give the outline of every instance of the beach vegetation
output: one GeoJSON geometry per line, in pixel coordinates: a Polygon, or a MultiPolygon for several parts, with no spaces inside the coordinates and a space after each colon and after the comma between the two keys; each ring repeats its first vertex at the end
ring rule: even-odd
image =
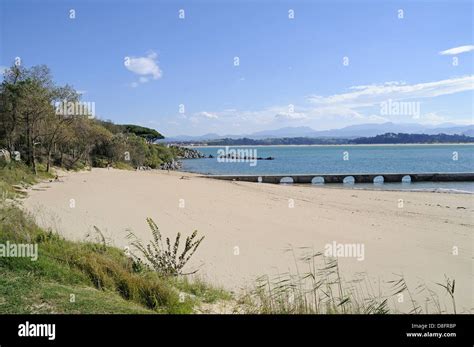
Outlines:
{"type": "Polygon", "coordinates": [[[440,294],[425,284],[420,284],[413,291],[409,288],[404,277],[399,274],[396,279],[387,282],[387,292],[380,291],[380,285],[374,286],[374,281],[365,273],[360,273],[354,278],[346,280],[343,275],[336,257],[327,257],[321,252],[317,252],[307,247],[301,247],[302,254],[298,257],[294,248],[289,247],[286,251],[292,253],[295,260],[294,270],[272,276],[265,275],[257,278],[254,285],[239,297],[238,311],[244,313],[257,314],[387,314],[391,313],[430,314],[456,313],[455,297],[454,292],[455,280],[446,277],[444,283],[438,283],[450,297],[452,302],[452,309],[441,304],[440,294]]]}
{"type": "MultiPolygon", "coordinates": [[[[181,233],[178,232],[173,243],[168,236],[164,240],[159,228],[151,218],[147,218],[147,222],[151,231],[152,236],[152,240],[146,245],[132,233],[129,234],[129,238],[132,239],[131,245],[137,249],[140,253],[151,265],[154,270],[161,276],[167,277],[170,276],[179,276],[184,275],[183,268],[187,264],[198,248],[203,240],[204,236],[198,238],[196,229],[190,236],[187,236],[181,248],[181,233]]],[[[194,274],[197,270],[185,274],[194,274]]],[[[133,256],[137,259],[141,259],[137,256],[133,256]]]]}
{"type": "Polygon", "coordinates": [[[146,166],[157,169],[161,164],[169,162],[176,158],[176,152],[164,145],[154,143],[157,139],[162,139],[163,135],[154,129],[132,124],[119,125],[102,119],[95,112],[95,103],[82,101],[82,94],[69,85],[58,85],[54,82],[51,72],[47,66],[41,65],[29,68],[15,65],[5,70],[0,88],[0,148],[2,152],[0,162],[8,163],[14,161],[25,163],[33,173],[38,174],[38,165],[45,165],[46,172],[51,172],[52,165],[68,169],[79,170],[91,167],[134,167],[146,166]]]}
{"type": "MultiPolygon", "coordinates": [[[[34,218],[23,210],[17,200],[23,196],[16,187],[26,188],[37,181],[38,177],[52,177],[46,171],[46,166],[38,166],[38,176],[34,175],[30,168],[24,163],[13,162],[0,168],[0,186],[4,197],[0,201],[0,244],[5,245],[25,244],[37,246],[37,258],[0,256],[0,313],[107,313],[116,314],[120,313],[135,314],[168,313],[177,314],[194,313],[202,304],[231,299],[229,293],[200,279],[189,276],[164,276],[137,258],[131,256],[127,250],[111,246],[102,232],[96,226],[91,234],[95,237],[77,241],[67,240],[54,230],[41,228],[35,223],[34,218]]],[[[184,254],[188,260],[199,244],[194,237],[187,237],[184,254]]]]}

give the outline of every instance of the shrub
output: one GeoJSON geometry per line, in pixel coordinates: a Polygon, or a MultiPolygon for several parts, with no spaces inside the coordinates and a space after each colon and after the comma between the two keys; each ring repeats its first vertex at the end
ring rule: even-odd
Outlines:
{"type": "MultiPolygon", "coordinates": [[[[134,234],[129,234],[129,237],[134,239],[131,244],[148,260],[155,271],[159,274],[165,276],[174,276],[183,275],[182,269],[190,259],[198,248],[204,237],[197,239],[197,230],[194,231],[191,236],[186,237],[184,248],[181,252],[179,250],[180,246],[181,234],[178,233],[172,246],[169,238],[166,238],[166,247],[164,246],[161,233],[157,225],[151,218],[147,218],[147,222],[152,232],[153,240],[145,247],[141,241],[136,238],[134,234]]],[[[195,271],[187,274],[191,274],[197,272],[195,271]]]]}

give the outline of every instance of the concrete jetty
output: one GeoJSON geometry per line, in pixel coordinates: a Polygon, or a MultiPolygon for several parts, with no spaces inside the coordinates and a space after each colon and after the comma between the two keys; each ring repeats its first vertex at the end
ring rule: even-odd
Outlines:
{"type": "Polygon", "coordinates": [[[380,182],[389,183],[412,182],[470,182],[474,181],[474,173],[379,173],[375,174],[371,173],[357,173],[353,174],[307,174],[285,175],[208,175],[204,177],[224,180],[254,182],[279,184],[282,183],[312,184],[310,183],[345,183],[349,181],[356,183],[369,183],[380,182]]]}

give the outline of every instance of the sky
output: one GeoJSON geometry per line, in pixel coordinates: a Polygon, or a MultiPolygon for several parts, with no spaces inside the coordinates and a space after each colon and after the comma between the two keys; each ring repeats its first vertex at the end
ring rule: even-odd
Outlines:
{"type": "Polygon", "coordinates": [[[50,1],[0,0],[0,71],[12,65],[17,57],[23,66],[47,64],[58,85],[70,84],[82,93],[82,101],[94,103],[96,116],[119,123],[132,123],[154,128],[166,135],[243,134],[285,127],[309,126],[318,131],[365,123],[421,123],[434,126],[443,123],[472,124],[474,79],[473,2],[468,0],[430,1],[339,1],[231,1],[50,1]]]}

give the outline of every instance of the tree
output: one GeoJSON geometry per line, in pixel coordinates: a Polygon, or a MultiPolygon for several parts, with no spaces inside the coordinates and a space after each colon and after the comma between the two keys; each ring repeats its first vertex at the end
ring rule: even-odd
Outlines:
{"type": "Polygon", "coordinates": [[[88,164],[101,166],[118,161],[128,161],[135,166],[148,165],[155,168],[164,161],[171,161],[175,156],[171,151],[150,143],[164,137],[154,129],[133,125],[120,125],[96,119],[91,119],[85,114],[74,114],[75,110],[81,112],[82,108],[73,107],[74,112],[70,113],[70,105],[76,106],[80,101],[80,96],[70,85],[58,86],[54,83],[49,69],[43,65],[26,68],[14,65],[5,72],[0,87],[0,146],[5,147],[11,152],[20,151],[22,157],[36,174],[38,162],[46,162],[46,170],[49,171],[53,163],[70,168],[76,168],[88,164]],[[57,109],[58,104],[64,107],[57,109]]]}
{"type": "Polygon", "coordinates": [[[165,137],[164,136],[154,129],[149,128],[136,125],[126,124],[122,125],[124,132],[131,133],[143,138],[149,143],[154,142],[159,139],[163,139],[165,137]]]}
{"type": "MultiPolygon", "coordinates": [[[[47,155],[47,164],[46,171],[49,172],[51,164],[51,155],[58,141],[64,141],[67,137],[67,132],[63,130],[70,125],[72,118],[78,115],[72,114],[63,114],[56,109],[55,112],[47,115],[45,122],[45,129],[42,136],[44,145],[47,155]]],[[[63,87],[56,87],[53,92],[53,103],[61,103],[64,105],[68,103],[77,103],[80,99],[79,95],[71,86],[67,85],[63,87]]]]}

